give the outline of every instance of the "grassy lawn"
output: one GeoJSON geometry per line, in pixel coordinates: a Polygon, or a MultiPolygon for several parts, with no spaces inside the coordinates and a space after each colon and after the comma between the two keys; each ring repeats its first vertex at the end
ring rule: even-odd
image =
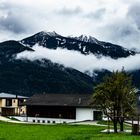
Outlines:
{"type": "MultiPolygon", "coordinates": [[[[132,125],[125,123],[124,124],[124,129],[128,130],[132,130],[132,125]]],[[[105,121],[101,120],[102,121],[98,121],[97,125],[98,124],[108,125],[108,121],[105,121]]],[[[110,128],[113,128],[113,122],[111,120],[109,123],[110,128]]],[[[119,122],[117,125],[118,129],[120,128],[119,122]]]]}
{"type": "Polygon", "coordinates": [[[129,134],[104,134],[99,131],[106,129],[106,127],[95,126],[81,125],[38,125],[20,124],[16,124],[0,122],[0,140],[139,140],[140,138],[140,136],[133,136],[129,134]]]}

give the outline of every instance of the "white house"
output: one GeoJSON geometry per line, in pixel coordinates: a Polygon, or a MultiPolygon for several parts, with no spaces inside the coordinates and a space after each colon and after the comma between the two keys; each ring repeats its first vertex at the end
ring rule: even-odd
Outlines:
{"type": "Polygon", "coordinates": [[[97,110],[92,106],[90,105],[91,93],[90,95],[88,94],[37,94],[39,95],[35,95],[29,98],[26,103],[27,112],[27,116],[26,118],[20,117],[21,118],[17,117],[22,121],[25,121],[37,123],[63,123],[76,122],[90,120],[98,120],[102,118],[102,112],[98,110],[97,110]]]}

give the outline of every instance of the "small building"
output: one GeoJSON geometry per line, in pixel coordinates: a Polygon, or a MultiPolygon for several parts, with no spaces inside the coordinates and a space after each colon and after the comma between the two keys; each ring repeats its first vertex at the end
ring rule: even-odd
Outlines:
{"type": "Polygon", "coordinates": [[[13,94],[4,93],[0,93],[0,114],[3,116],[8,116],[21,115],[25,115],[26,113],[26,107],[25,105],[21,105],[27,100],[28,97],[15,95],[13,94]]]}
{"type": "Polygon", "coordinates": [[[29,122],[46,123],[63,123],[76,122],[90,120],[90,121],[102,119],[102,112],[98,110],[97,110],[92,106],[90,105],[91,93],[90,95],[88,94],[37,94],[39,95],[35,95],[29,98],[26,103],[28,120],[29,122]]]}

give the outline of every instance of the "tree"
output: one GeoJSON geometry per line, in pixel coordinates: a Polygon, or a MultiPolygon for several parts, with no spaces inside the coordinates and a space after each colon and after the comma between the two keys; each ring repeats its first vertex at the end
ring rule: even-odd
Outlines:
{"type": "Polygon", "coordinates": [[[132,85],[132,81],[130,76],[123,70],[121,72],[117,71],[112,73],[111,75],[107,76],[103,79],[103,82],[96,86],[93,94],[91,102],[95,105],[100,109],[102,110],[104,114],[108,116],[112,121],[114,126],[114,132],[117,132],[117,123],[121,124],[120,125],[120,130],[123,131],[123,125],[125,117],[127,117],[134,113],[136,108],[136,95],[135,97],[136,90],[132,85]]]}

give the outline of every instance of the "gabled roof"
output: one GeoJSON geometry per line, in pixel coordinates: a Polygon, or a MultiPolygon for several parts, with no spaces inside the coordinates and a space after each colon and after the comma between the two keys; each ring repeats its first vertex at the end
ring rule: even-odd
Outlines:
{"type": "Polygon", "coordinates": [[[27,99],[29,97],[23,96],[21,96],[12,94],[4,93],[0,93],[0,98],[12,98],[12,99],[16,98],[23,99],[27,99]]]}
{"type": "Polygon", "coordinates": [[[90,104],[91,94],[37,94],[31,97],[27,100],[26,105],[32,105],[47,106],[73,106],[82,107],[80,106],[84,107],[91,106],[90,104]]]}

